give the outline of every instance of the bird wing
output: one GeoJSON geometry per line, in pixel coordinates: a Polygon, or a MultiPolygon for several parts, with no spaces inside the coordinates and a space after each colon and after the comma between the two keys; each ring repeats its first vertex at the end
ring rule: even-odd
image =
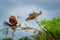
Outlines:
{"type": "Polygon", "coordinates": [[[11,26],[11,24],[7,23],[9,22],[4,21],[4,25],[9,26],[11,26]]]}

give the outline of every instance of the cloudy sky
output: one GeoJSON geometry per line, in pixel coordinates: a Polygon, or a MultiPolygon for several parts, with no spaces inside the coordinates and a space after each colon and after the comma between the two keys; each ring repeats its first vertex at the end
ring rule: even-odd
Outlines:
{"type": "MultiPolygon", "coordinates": [[[[39,18],[38,16],[38,19],[42,19],[47,18],[45,19],[50,19],[54,17],[59,17],[60,15],[60,0],[0,0],[0,19],[1,23],[0,21],[0,27],[2,25],[3,21],[8,19],[10,15],[13,15],[18,16],[23,18],[17,19],[21,22],[24,22],[25,18],[29,17],[28,16],[28,14],[32,13],[33,11],[38,12],[42,10],[42,14],[39,18]]],[[[21,35],[23,33],[22,31],[21,35]]],[[[35,24],[35,26],[36,26],[36,25],[35,24]]]]}

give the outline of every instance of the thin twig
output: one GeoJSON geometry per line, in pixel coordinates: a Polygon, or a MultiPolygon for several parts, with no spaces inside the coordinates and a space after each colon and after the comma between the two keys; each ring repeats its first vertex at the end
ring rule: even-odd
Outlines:
{"type": "Polygon", "coordinates": [[[31,29],[38,31],[42,33],[41,30],[39,30],[35,28],[30,27],[26,26],[28,27],[17,27],[20,28],[23,30],[28,30],[26,29],[30,30],[28,29],[32,30],[31,29]]]}

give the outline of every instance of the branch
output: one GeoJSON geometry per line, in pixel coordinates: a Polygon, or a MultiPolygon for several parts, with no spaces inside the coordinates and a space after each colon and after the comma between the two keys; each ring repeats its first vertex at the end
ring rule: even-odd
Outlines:
{"type": "MultiPolygon", "coordinates": [[[[23,30],[33,30],[31,29],[38,31],[42,33],[42,31],[38,29],[30,27],[29,28],[26,24],[26,27],[20,27],[22,26],[18,27],[20,26],[17,27],[20,28],[23,30]]],[[[20,29],[19,28],[19,30],[20,30],[20,29]]]]}

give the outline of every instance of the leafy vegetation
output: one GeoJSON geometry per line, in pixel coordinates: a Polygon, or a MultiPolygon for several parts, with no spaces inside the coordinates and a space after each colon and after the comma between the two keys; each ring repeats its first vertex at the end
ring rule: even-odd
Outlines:
{"type": "Polygon", "coordinates": [[[45,18],[44,20],[40,21],[38,23],[40,23],[41,25],[44,25],[44,27],[48,31],[48,35],[47,35],[47,33],[45,32],[39,37],[40,38],[40,40],[44,40],[46,36],[49,36],[50,35],[52,40],[60,40],[60,17],[59,18],[55,18],[55,17],[52,19],[51,20],[46,20],[45,18]],[[43,38],[42,39],[40,37],[43,36],[43,38]],[[53,38],[53,35],[56,39],[53,38]],[[44,36],[44,35],[46,35],[44,36]],[[52,34],[51,33],[52,33],[52,34]],[[51,34],[51,35],[50,34],[51,34]]]}
{"type": "MultiPolygon", "coordinates": [[[[36,40],[60,40],[60,17],[59,18],[56,18],[54,17],[53,19],[49,20],[44,19],[44,20],[38,21],[39,26],[40,25],[41,28],[41,25],[44,25],[44,28],[47,30],[47,32],[46,31],[43,31],[43,33],[41,34],[39,33],[37,35],[32,36],[33,39],[35,38],[36,40]],[[54,38],[54,37],[56,37],[54,38]],[[57,38],[55,39],[55,38],[57,38]]],[[[32,40],[32,39],[31,39],[32,40]]]]}
{"type": "Polygon", "coordinates": [[[1,40],[14,40],[11,38],[4,38],[1,40]]]}

